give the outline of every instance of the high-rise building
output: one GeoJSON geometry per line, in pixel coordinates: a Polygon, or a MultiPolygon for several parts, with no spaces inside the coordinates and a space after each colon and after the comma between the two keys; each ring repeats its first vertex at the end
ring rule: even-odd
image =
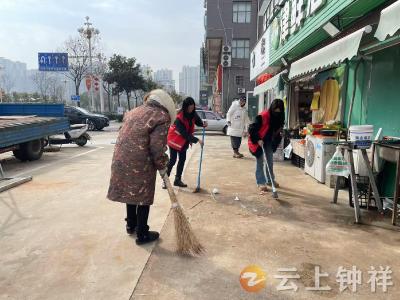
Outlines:
{"type": "Polygon", "coordinates": [[[204,4],[205,10],[205,45],[204,62],[209,84],[213,84],[213,106],[216,111],[227,112],[233,100],[241,96],[245,96],[247,91],[253,91],[254,83],[250,81],[250,51],[257,42],[258,0],[240,0],[236,1],[220,0],[205,0],[204,4]]]}
{"type": "Polygon", "coordinates": [[[173,79],[173,71],[171,70],[165,69],[161,69],[154,72],[154,81],[163,87],[166,91],[171,92],[175,91],[175,82],[173,79]]]}
{"type": "Polygon", "coordinates": [[[153,72],[152,68],[148,65],[142,65],[141,68],[141,72],[142,76],[146,79],[152,79],[153,77],[153,72]]]}
{"type": "Polygon", "coordinates": [[[4,90],[9,93],[14,92],[26,92],[29,88],[27,80],[27,67],[26,63],[15,61],[10,60],[2,57],[0,57],[0,87],[4,90]]]}
{"type": "Polygon", "coordinates": [[[200,75],[200,67],[198,66],[183,66],[182,70],[179,74],[179,93],[183,95],[192,97],[196,102],[197,103],[199,103],[199,97],[200,75]]]}

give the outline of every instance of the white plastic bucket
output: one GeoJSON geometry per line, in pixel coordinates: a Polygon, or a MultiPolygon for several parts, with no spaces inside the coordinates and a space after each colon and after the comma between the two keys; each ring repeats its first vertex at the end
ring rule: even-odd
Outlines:
{"type": "Polygon", "coordinates": [[[356,126],[352,126],[349,128],[350,136],[350,141],[354,143],[357,147],[359,149],[368,149],[370,148],[372,143],[374,130],[374,126],[372,125],[360,125],[356,126]]]}

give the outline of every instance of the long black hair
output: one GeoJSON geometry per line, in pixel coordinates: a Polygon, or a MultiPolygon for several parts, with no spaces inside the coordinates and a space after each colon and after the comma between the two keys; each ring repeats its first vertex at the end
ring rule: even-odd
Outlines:
{"type": "Polygon", "coordinates": [[[284,104],[283,100],[279,99],[274,99],[271,104],[269,109],[270,115],[270,125],[274,131],[279,129],[284,126],[285,118],[285,113],[284,104]],[[276,108],[277,110],[279,107],[280,112],[275,112],[276,108]]]}
{"type": "Polygon", "coordinates": [[[192,105],[195,105],[195,102],[193,98],[192,97],[188,97],[186,98],[185,98],[182,104],[182,106],[180,110],[180,112],[183,112],[185,118],[190,119],[192,119],[194,117],[195,113],[195,108],[192,113],[188,113],[188,107],[192,105]]]}

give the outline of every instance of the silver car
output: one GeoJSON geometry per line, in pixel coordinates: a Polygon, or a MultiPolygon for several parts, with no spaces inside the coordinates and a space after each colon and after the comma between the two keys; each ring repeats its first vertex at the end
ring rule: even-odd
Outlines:
{"type": "MultiPolygon", "coordinates": [[[[196,111],[197,113],[203,121],[207,121],[208,123],[207,131],[214,131],[224,133],[226,136],[227,132],[227,120],[223,118],[218,114],[212,111],[199,110],[197,109],[196,111]]],[[[198,127],[196,127],[196,129],[201,129],[198,127]]]]}

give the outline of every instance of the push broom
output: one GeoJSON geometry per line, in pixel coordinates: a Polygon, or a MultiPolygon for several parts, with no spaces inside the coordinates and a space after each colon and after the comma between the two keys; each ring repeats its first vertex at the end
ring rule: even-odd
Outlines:
{"type": "Polygon", "coordinates": [[[262,147],[264,156],[267,169],[268,174],[271,181],[272,190],[272,194],[273,198],[278,199],[278,193],[276,188],[275,183],[272,177],[270,167],[269,169],[268,159],[264,150],[264,147],[262,147]]]}
{"type": "Polygon", "coordinates": [[[184,213],[182,208],[179,203],[176,196],[167,174],[164,174],[162,177],[166,185],[171,202],[171,205],[174,217],[175,232],[177,241],[177,252],[182,255],[186,255],[190,256],[199,255],[205,251],[205,248],[202,246],[193,232],[189,222],[186,217],[184,213]]]}
{"type": "Polygon", "coordinates": [[[202,135],[202,140],[203,144],[201,148],[201,151],[199,165],[199,169],[197,181],[197,186],[193,193],[197,193],[200,192],[201,188],[200,187],[201,174],[202,168],[203,152],[204,148],[205,132],[205,128],[203,126],[202,135]]]}

